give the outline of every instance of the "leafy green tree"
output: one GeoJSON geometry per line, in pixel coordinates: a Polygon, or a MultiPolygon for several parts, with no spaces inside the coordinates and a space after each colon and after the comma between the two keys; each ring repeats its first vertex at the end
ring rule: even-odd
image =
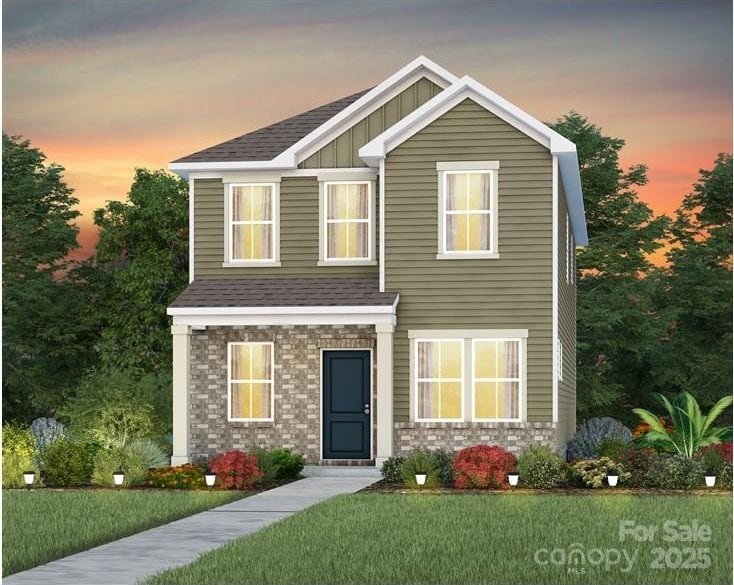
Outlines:
{"type": "Polygon", "coordinates": [[[660,284],[660,304],[673,313],[669,335],[664,343],[660,344],[651,365],[661,392],[690,391],[705,406],[712,406],[719,396],[731,390],[732,380],[732,154],[719,154],[712,170],[700,170],[700,177],[677,211],[672,227],[673,243],[667,257],[670,267],[660,284]]]}
{"type": "Polygon", "coordinates": [[[188,283],[188,187],[186,182],[164,171],[137,169],[127,202],[111,201],[103,208],[95,211],[94,222],[101,229],[94,262],[95,271],[86,266],[86,277],[91,284],[91,309],[98,320],[101,334],[98,346],[103,367],[113,367],[140,373],[147,372],[169,374],[171,366],[171,337],[166,308],[188,283]]]}
{"type": "Polygon", "coordinates": [[[3,279],[3,406],[5,419],[29,420],[37,416],[52,413],[61,402],[66,389],[78,380],[93,357],[87,331],[80,319],[82,298],[73,282],[63,276],[70,265],[66,259],[69,252],[77,247],[77,227],[71,223],[80,213],[73,208],[78,202],[71,189],[63,180],[63,167],[55,164],[45,165],[45,154],[21,137],[3,134],[3,195],[2,199],[3,279]]]}
{"type": "Polygon", "coordinates": [[[558,120],[552,127],[577,145],[589,238],[589,246],[577,251],[578,280],[577,299],[577,407],[580,418],[613,414],[629,418],[629,405],[639,402],[639,392],[645,392],[649,381],[648,358],[665,333],[667,318],[654,306],[655,280],[649,277],[657,273],[647,256],[659,249],[670,220],[664,216],[654,217],[651,208],[639,199],[636,188],[647,183],[645,165],[634,165],[624,170],[618,160],[625,140],[604,135],[602,130],[577,113],[571,112],[558,120]]]}

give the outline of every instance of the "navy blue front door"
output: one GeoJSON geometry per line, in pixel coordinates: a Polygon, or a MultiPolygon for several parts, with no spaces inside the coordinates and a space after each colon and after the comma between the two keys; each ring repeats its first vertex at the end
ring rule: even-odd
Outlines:
{"type": "Polygon", "coordinates": [[[323,458],[328,459],[370,459],[370,351],[325,351],[323,357],[323,458]]]}

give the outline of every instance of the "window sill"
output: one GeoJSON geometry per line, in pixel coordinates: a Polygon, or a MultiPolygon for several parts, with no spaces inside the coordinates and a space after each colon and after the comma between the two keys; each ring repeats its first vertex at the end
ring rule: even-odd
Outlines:
{"type": "Polygon", "coordinates": [[[248,419],[228,419],[228,423],[233,426],[248,427],[260,427],[265,428],[274,426],[274,419],[262,419],[258,420],[248,419]]]}
{"type": "Polygon", "coordinates": [[[500,257],[499,253],[481,252],[475,253],[440,253],[436,255],[436,259],[441,260],[456,260],[489,259],[499,259],[500,257]]]}
{"type": "Polygon", "coordinates": [[[238,262],[223,262],[221,267],[228,268],[246,268],[269,267],[280,267],[282,262],[276,261],[248,262],[238,262]]]}
{"type": "Polygon", "coordinates": [[[333,260],[325,261],[321,260],[323,261],[318,261],[317,265],[318,267],[341,266],[376,266],[378,261],[372,260],[333,260]]]}

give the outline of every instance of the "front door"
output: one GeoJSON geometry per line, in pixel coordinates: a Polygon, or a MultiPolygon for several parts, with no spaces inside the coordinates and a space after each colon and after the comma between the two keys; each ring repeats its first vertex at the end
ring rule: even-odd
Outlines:
{"type": "Polygon", "coordinates": [[[370,432],[371,361],[369,351],[343,350],[345,351],[324,351],[322,379],[323,389],[323,459],[369,459],[371,451],[370,432]]]}

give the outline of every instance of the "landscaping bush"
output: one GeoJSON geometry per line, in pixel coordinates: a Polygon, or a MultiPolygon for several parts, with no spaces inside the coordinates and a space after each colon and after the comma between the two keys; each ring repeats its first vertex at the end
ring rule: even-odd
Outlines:
{"type": "Polygon", "coordinates": [[[210,469],[218,475],[218,480],[222,482],[222,486],[226,489],[246,489],[251,487],[261,477],[262,473],[258,466],[257,455],[250,455],[238,450],[232,450],[214,457],[210,463],[210,469]]]}
{"type": "Polygon", "coordinates": [[[529,447],[518,457],[516,471],[519,476],[519,481],[524,485],[535,488],[548,489],[561,485],[566,479],[565,463],[562,457],[555,453],[548,447],[544,445],[536,444],[529,447]]]}
{"type": "Polygon", "coordinates": [[[184,464],[184,465],[173,467],[166,467],[149,470],[147,484],[157,488],[192,489],[205,487],[205,468],[196,464],[184,464]]]}
{"type": "Polygon", "coordinates": [[[702,461],[679,454],[672,455],[663,454],[652,461],[647,471],[644,481],[645,487],[654,487],[664,489],[674,489],[683,490],[704,487],[704,467],[702,461]]]}
{"type": "Polygon", "coordinates": [[[394,456],[386,459],[381,468],[381,473],[384,480],[389,483],[394,484],[399,484],[403,482],[402,468],[405,462],[405,458],[398,456],[394,456]]]}
{"type": "Polygon", "coordinates": [[[633,444],[617,438],[606,438],[601,441],[599,452],[599,457],[607,457],[618,462],[622,462],[630,450],[633,444]]]}
{"type": "Polygon", "coordinates": [[[619,475],[619,483],[624,483],[630,479],[631,475],[622,464],[614,461],[607,457],[599,457],[601,458],[580,460],[572,465],[572,470],[576,478],[580,480],[584,486],[594,488],[599,488],[607,485],[605,480],[607,475],[619,475]]]}
{"type": "Polygon", "coordinates": [[[606,439],[617,439],[629,444],[632,440],[631,431],[618,420],[608,417],[590,419],[584,423],[567,445],[567,457],[569,461],[595,458],[599,456],[602,442],[606,439]]]}
{"type": "Polygon", "coordinates": [[[505,489],[509,488],[506,475],[515,470],[515,456],[501,447],[495,446],[478,445],[464,449],[458,452],[454,459],[453,469],[454,473],[454,486],[459,489],[473,488],[488,489],[505,489]]]}
{"type": "Polygon", "coordinates": [[[37,418],[30,424],[30,430],[33,435],[35,442],[36,450],[39,454],[43,452],[45,448],[58,439],[66,436],[66,428],[62,423],[53,418],[37,418]]]}
{"type": "Polygon", "coordinates": [[[23,474],[26,470],[36,472],[37,481],[40,481],[39,467],[35,457],[37,452],[34,438],[30,430],[19,425],[8,423],[2,426],[2,487],[24,487],[23,474]]]}
{"type": "Polygon", "coordinates": [[[57,439],[45,448],[41,456],[41,467],[45,483],[55,487],[76,487],[89,484],[93,468],[93,464],[88,447],[85,443],[73,441],[64,437],[57,439]]]}
{"type": "Polygon", "coordinates": [[[721,487],[731,489],[732,487],[732,483],[733,467],[731,462],[725,462],[720,469],[719,474],[717,478],[717,484],[721,487]]]}
{"type": "Polygon", "coordinates": [[[113,473],[120,470],[125,474],[123,485],[128,486],[143,485],[146,481],[149,469],[166,466],[170,461],[165,453],[157,444],[150,441],[136,441],[126,446],[115,445],[98,451],[94,459],[94,470],[92,476],[92,484],[109,487],[114,486],[113,473]]]}
{"type": "Polygon", "coordinates": [[[617,461],[623,464],[625,468],[632,476],[626,481],[628,485],[636,487],[647,487],[646,478],[648,470],[653,461],[659,457],[658,453],[654,449],[635,444],[633,443],[620,457],[617,461]]]}
{"type": "Polygon", "coordinates": [[[260,449],[255,452],[258,460],[258,466],[261,472],[259,481],[262,483],[272,482],[278,480],[297,479],[304,466],[304,458],[301,454],[293,453],[291,449],[283,448],[278,449],[260,449]]]}
{"type": "Polygon", "coordinates": [[[405,460],[402,467],[402,479],[404,484],[410,488],[434,488],[440,486],[440,478],[436,462],[432,454],[426,451],[418,450],[411,453],[405,460]],[[419,473],[424,473],[427,475],[425,484],[419,487],[414,476],[419,473]]]}
{"type": "Polygon", "coordinates": [[[455,454],[449,451],[440,449],[442,450],[433,451],[431,454],[434,460],[438,475],[439,481],[442,486],[449,487],[453,485],[453,465],[455,454]]]}

